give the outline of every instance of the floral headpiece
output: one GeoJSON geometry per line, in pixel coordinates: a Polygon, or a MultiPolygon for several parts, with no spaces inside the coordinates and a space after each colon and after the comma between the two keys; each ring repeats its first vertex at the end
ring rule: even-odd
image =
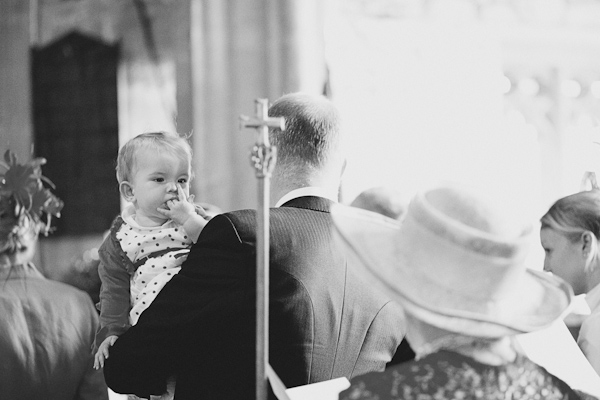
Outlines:
{"type": "Polygon", "coordinates": [[[0,252],[16,252],[25,246],[22,241],[27,235],[48,234],[51,230],[52,216],[60,217],[60,212],[64,204],[50,189],[44,186],[44,182],[54,190],[54,184],[47,178],[42,175],[41,166],[47,162],[44,158],[36,158],[23,164],[18,163],[16,155],[8,149],[4,155],[4,161],[0,161],[0,252]]]}

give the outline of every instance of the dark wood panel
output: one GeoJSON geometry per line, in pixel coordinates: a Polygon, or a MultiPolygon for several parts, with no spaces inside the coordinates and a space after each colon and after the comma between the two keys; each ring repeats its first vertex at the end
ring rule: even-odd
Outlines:
{"type": "Polygon", "coordinates": [[[57,186],[57,193],[65,203],[61,218],[56,222],[56,235],[76,235],[102,232],[109,228],[112,220],[119,212],[119,195],[114,170],[118,147],[117,73],[119,54],[119,44],[109,44],[77,32],[72,32],[45,47],[32,49],[32,87],[33,93],[34,153],[49,160],[43,171],[57,186]]]}

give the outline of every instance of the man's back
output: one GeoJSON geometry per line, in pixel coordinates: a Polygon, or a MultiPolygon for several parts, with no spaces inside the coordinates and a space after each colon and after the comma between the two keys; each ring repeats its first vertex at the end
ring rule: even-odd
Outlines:
{"type": "MultiPolygon", "coordinates": [[[[403,336],[403,319],[399,306],[364,284],[353,272],[345,256],[333,243],[329,211],[330,201],[322,198],[312,197],[302,197],[286,203],[283,207],[271,210],[270,269],[270,363],[288,387],[317,382],[343,376],[350,378],[367,372],[382,370],[393,355],[403,336]]],[[[251,243],[255,240],[255,214],[252,209],[227,214],[242,242],[251,243]]]]}

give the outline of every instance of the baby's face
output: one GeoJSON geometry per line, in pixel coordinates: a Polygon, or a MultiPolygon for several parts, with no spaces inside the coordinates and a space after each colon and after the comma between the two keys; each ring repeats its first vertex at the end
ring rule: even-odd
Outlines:
{"type": "Polygon", "coordinates": [[[177,185],[181,186],[185,195],[189,197],[189,182],[191,174],[191,166],[189,160],[166,151],[158,151],[154,149],[142,149],[136,158],[131,186],[133,194],[133,201],[136,211],[136,221],[143,226],[160,226],[168,219],[156,209],[161,208],[165,210],[167,201],[177,197],[177,185]]]}

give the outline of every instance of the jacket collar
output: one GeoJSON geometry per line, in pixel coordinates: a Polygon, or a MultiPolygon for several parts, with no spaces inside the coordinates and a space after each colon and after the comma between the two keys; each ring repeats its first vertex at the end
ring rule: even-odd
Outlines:
{"type": "Polygon", "coordinates": [[[31,262],[26,264],[22,264],[10,266],[4,266],[0,267],[0,282],[13,279],[38,278],[45,279],[39,270],[31,262]]]}
{"type": "Polygon", "coordinates": [[[306,186],[291,190],[283,196],[276,202],[275,207],[279,207],[282,205],[295,198],[310,196],[320,197],[329,199],[337,203],[338,196],[338,192],[332,192],[322,187],[318,186],[306,186]]]}
{"type": "Polygon", "coordinates": [[[329,212],[332,204],[335,202],[326,198],[314,196],[304,196],[302,197],[294,198],[281,205],[281,207],[289,207],[307,209],[324,212],[329,212]]]}

